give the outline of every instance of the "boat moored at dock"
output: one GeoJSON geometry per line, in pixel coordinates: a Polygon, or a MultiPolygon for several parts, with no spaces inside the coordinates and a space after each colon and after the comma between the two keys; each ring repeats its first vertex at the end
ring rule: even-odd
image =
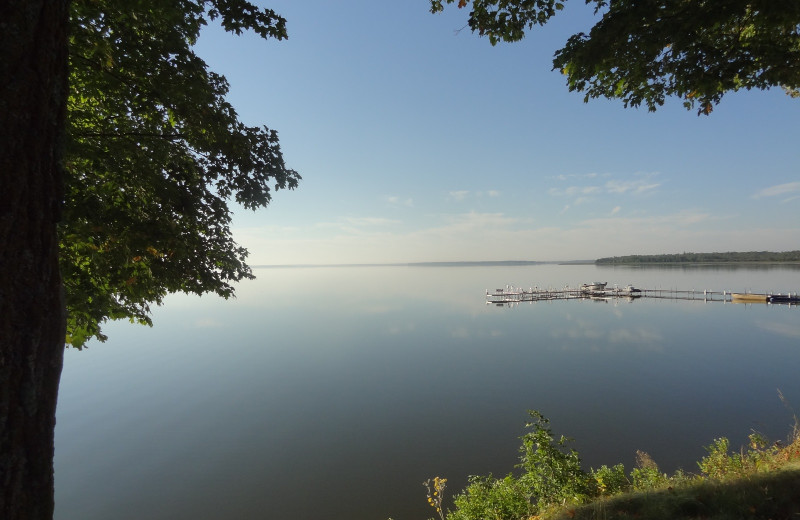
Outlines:
{"type": "Polygon", "coordinates": [[[800,296],[796,293],[794,294],[772,294],[768,295],[767,302],[773,304],[800,304],[800,296]]]}
{"type": "Polygon", "coordinates": [[[747,293],[732,293],[731,296],[733,303],[764,303],[768,302],[769,295],[765,294],[747,293]]]}
{"type": "Polygon", "coordinates": [[[588,284],[582,284],[580,287],[582,292],[590,292],[588,293],[594,292],[603,291],[608,283],[606,282],[595,282],[588,284]]]}

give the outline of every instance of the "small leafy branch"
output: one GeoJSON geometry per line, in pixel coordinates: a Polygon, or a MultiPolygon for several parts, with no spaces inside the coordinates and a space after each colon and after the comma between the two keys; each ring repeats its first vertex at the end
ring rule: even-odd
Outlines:
{"type": "Polygon", "coordinates": [[[780,389],[777,389],[778,395],[781,402],[791,414],[794,421],[793,424],[793,429],[792,433],[790,437],[790,443],[794,440],[800,439],[800,419],[788,401],[785,397],[780,389]]]}
{"type": "Polygon", "coordinates": [[[441,520],[445,520],[445,514],[442,507],[444,495],[447,479],[436,476],[431,483],[430,479],[426,480],[423,484],[426,488],[427,492],[427,498],[428,502],[437,512],[441,520]]]}

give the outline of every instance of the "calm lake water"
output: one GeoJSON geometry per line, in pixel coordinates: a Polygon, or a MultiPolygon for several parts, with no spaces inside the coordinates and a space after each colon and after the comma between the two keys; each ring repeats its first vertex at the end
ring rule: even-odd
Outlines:
{"type": "Polygon", "coordinates": [[[175,295],[154,313],[154,329],[117,322],[106,327],[110,341],[66,354],[56,421],[56,520],[159,519],[424,519],[432,516],[421,482],[436,475],[448,478],[448,493],[462,489],[469,474],[504,475],[513,470],[528,408],[549,416],[554,432],[572,436],[587,468],[624,462],[630,471],[637,449],[648,452],[665,471],[697,469],[696,463],[714,438],[727,435],[737,449],[753,428],[781,441],[791,432],[792,414],[778,398],[778,390],[800,411],[800,309],[796,307],[646,299],[630,302],[552,301],[505,308],[485,304],[485,290],[507,285],[560,287],[598,280],[644,288],[792,292],[800,290],[800,267],[760,268],[634,268],[561,265],[536,266],[271,268],[255,269],[259,280],[241,285],[236,301],[175,295]]]}

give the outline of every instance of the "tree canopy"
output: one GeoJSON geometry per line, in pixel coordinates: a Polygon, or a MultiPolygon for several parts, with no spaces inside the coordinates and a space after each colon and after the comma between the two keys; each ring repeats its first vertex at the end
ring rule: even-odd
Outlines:
{"type": "Polygon", "coordinates": [[[65,157],[65,203],[63,219],[59,229],[61,270],[64,278],[68,318],[66,343],[80,347],[90,338],[106,339],[100,326],[108,319],[125,319],[150,324],[150,304],[160,304],[168,292],[214,293],[227,298],[233,294],[233,282],[253,276],[245,261],[248,252],[234,242],[230,232],[231,212],[228,203],[233,200],[251,210],[268,205],[272,190],[296,188],[300,175],[285,166],[276,132],[266,127],[249,127],[240,122],[235,110],[225,99],[229,86],[224,77],[213,72],[192,50],[203,26],[214,19],[234,34],[250,29],[264,38],[286,39],[286,21],[271,10],[259,8],[244,0],[183,0],[176,2],[154,2],[150,0],[73,0],[70,13],[69,80],[65,157]]]}
{"type": "MultiPolygon", "coordinates": [[[[782,87],[795,98],[800,92],[800,3],[795,0],[733,0],[722,2],[707,0],[586,0],[586,4],[593,4],[599,20],[587,34],[582,32],[571,36],[563,47],[554,54],[553,68],[565,74],[569,90],[583,92],[586,100],[599,97],[621,99],[626,107],[644,105],[652,112],[662,105],[667,97],[676,96],[682,99],[687,109],[697,108],[699,114],[709,114],[726,93],[743,89],[763,89],[782,87]]],[[[468,23],[472,31],[488,37],[491,44],[520,41],[535,25],[544,25],[564,7],[566,0],[431,0],[431,12],[443,11],[444,5],[457,2],[459,9],[472,5],[468,23]]]]}
{"type": "Polygon", "coordinates": [[[596,259],[595,264],[652,264],[675,263],[729,263],[762,262],[774,263],[779,262],[789,262],[793,263],[800,262],[800,249],[795,251],[775,252],[763,251],[698,253],[686,252],[679,254],[637,255],[630,255],[596,259]]]}

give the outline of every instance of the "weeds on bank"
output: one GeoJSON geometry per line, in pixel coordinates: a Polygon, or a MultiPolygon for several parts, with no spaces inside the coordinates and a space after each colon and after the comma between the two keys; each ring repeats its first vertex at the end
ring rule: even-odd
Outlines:
{"type": "Polygon", "coordinates": [[[427,492],[427,498],[429,505],[435,509],[441,520],[445,520],[445,514],[442,507],[447,480],[436,476],[431,483],[431,479],[426,480],[423,484],[426,488],[427,492]]]}
{"type": "Polygon", "coordinates": [[[563,436],[555,437],[549,427],[549,421],[539,411],[529,411],[531,420],[526,426],[530,430],[521,438],[519,474],[510,473],[501,479],[489,476],[471,476],[465,489],[453,497],[453,508],[445,511],[443,491],[446,479],[437,478],[425,482],[429,504],[436,509],[440,520],[532,520],[548,518],[570,519],[653,518],[741,518],[787,518],[796,513],[800,519],[800,498],[793,498],[800,483],[800,424],[796,416],[793,432],[787,444],[772,443],[755,431],[749,437],[749,445],[736,453],[730,453],[728,438],[715,439],[705,450],[709,453],[697,463],[701,474],[692,474],[679,470],[671,475],[661,472],[653,459],[646,453],[637,450],[635,468],[628,474],[623,464],[582,471],[578,452],[568,446],[572,439],[563,436]],[[793,470],[784,477],[776,472],[788,468],[793,470]]]}

